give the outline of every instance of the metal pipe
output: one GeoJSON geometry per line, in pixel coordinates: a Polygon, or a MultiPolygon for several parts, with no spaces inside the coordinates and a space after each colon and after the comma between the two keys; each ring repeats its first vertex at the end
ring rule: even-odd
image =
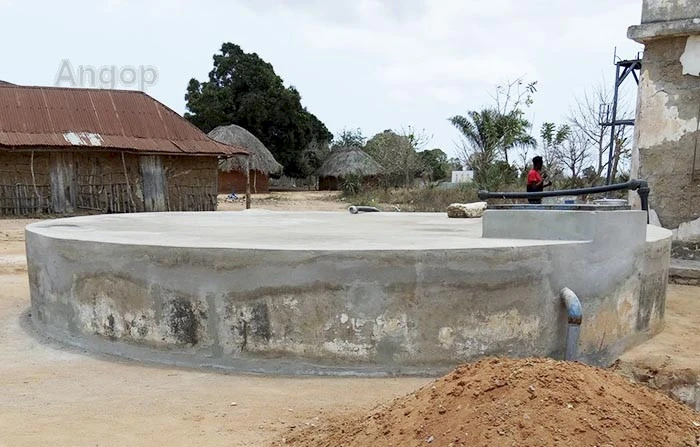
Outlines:
{"type": "Polygon", "coordinates": [[[353,206],[355,205],[348,207],[348,211],[352,214],[357,214],[360,212],[380,212],[380,210],[374,207],[362,206],[353,206]]]}
{"type": "Polygon", "coordinates": [[[582,320],[582,309],[580,301],[576,294],[568,288],[563,288],[560,292],[560,296],[567,310],[568,322],[566,341],[566,349],[565,360],[572,361],[577,358],[577,351],[580,332],[580,327],[582,320]]]}
{"type": "Polygon", "coordinates": [[[622,190],[638,190],[642,188],[648,189],[648,185],[646,181],[642,180],[631,180],[624,183],[566,190],[556,190],[537,192],[491,192],[482,190],[478,192],[479,198],[483,200],[491,198],[516,199],[523,199],[530,198],[534,199],[548,197],[572,195],[583,195],[622,190]]]}
{"type": "Polygon", "coordinates": [[[498,199],[539,199],[547,197],[566,196],[573,195],[575,196],[602,193],[606,192],[624,190],[636,190],[640,197],[642,210],[647,211],[647,222],[649,222],[649,217],[648,198],[650,191],[647,181],[642,180],[631,180],[627,182],[601,186],[563,190],[557,190],[537,192],[491,192],[483,190],[478,192],[478,197],[482,200],[486,200],[491,198],[498,199]]]}

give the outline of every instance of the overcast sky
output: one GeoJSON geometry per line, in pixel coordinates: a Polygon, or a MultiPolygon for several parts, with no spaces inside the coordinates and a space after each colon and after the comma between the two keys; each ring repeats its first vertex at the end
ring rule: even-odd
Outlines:
{"type": "Polygon", "coordinates": [[[294,85],[301,92],[303,104],[336,133],[344,128],[361,128],[367,137],[387,128],[399,129],[412,125],[434,136],[430,144],[454,155],[459,135],[447,121],[448,117],[490,104],[495,85],[521,76],[538,82],[538,93],[528,115],[535,123],[564,120],[574,97],[601,80],[614,82],[613,49],[628,59],[643,48],[626,38],[627,27],[640,22],[642,0],[358,0],[227,0],[128,0],[52,1],[0,0],[0,79],[24,85],[53,85],[63,60],[69,60],[75,73],[79,66],[155,66],[159,81],[145,91],[181,114],[185,112],[184,94],[190,77],[205,80],[212,66],[212,56],[226,40],[237,44],[269,61],[287,85],[294,85]]]}

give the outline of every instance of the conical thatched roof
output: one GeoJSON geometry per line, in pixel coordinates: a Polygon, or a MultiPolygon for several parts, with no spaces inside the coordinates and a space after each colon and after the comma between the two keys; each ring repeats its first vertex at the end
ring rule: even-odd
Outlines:
{"type": "Polygon", "coordinates": [[[14,84],[1,80],[0,81],[0,86],[14,86],[14,84]]]}
{"type": "Polygon", "coordinates": [[[373,176],[381,174],[384,168],[369,155],[357,147],[334,148],[316,174],[320,177],[336,177],[341,178],[352,174],[364,176],[373,176]]]}
{"type": "MultiPolygon", "coordinates": [[[[279,174],[283,171],[283,166],[275,160],[271,153],[258,138],[242,127],[235,125],[230,125],[226,126],[220,126],[211,131],[208,135],[213,139],[219,142],[244,149],[250,153],[250,169],[254,171],[259,171],[268,174],[279,174]]],[[[241,171],[245,172],[245,157],[239,155],[220,160],[219,167],[223,172],[241,171]]]]}

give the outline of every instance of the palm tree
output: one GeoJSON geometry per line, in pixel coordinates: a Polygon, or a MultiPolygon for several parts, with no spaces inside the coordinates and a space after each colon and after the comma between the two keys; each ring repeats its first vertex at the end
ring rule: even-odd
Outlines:
{"type": "Polygon", "coordinates": [[[505,166],[509,166],[508,151],[515,147],[531,147],[536,146],[536,140],[527,133],[530,123],[522,117],[522,112],[515,110],[504,115],[495,109],[487,108],[480,111],[469,111],[466,116],[455,116],[448,119],[460,132],[464,140],[462,151],[462,159],[474,172],[475,182],[481,187],[498,185],[501,181],[506,180],[503,175],[505,166]],[[502,153],[505,162],[501,161],[496,169],[496,165],[502,153]]]}
{"type": "Polygon", "coordinates": [[[469,111],[466,116],[454,116],[448,120],[462,133],[463,141],[461,157],[465,164],[474,171],[474,181],[479,188],[492,189],[497,189],[503,180],[499,169],[496,165],[500,155],[499,149],[502,138],[501,131],[502,127],[501,116],[497,110],[488,108],[480,111],[469,111]]]}
{"type": "Polygon", "coordinates": [[[529,148],[536,147],[537,143],[535,138],[531,136],[528,132],[531,126],[530,122],[523,118],[523,114],[518,108],[506,114],[499,114],[497,123],[497,133],[499,137],[499,145],[504,156],[505,162],[509,164],[508,151],[516,147],[529,148]]]}
{"type": "Polygon", "coordinates": [[[466,117],[459,115],[449,118],[449,121],[459,130],[463,137],[464,141],[461,154],[464,162],[476,171],[479,167],[491,164],[498,158],[498,123],[499,113],[494,109],[485,109],[481,111],[469,111],[466,117]]]}

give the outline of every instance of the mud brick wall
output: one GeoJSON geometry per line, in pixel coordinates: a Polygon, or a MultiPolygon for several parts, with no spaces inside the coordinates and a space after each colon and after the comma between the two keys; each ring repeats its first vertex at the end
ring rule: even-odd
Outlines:
{"type": "MultiPolygon", "coordinates": [[[[230,194],[233,190],[238,195],[244,194],[246,190],[246,180],[245,172],[237,171],[230,172],[218,172],[219,179],[218,183],[219,185],[218,192],[221,194],[230,194]]],[[[256,194],[265,193],[269,193],[269,177],[265,174],[259,171],[251,171],[250,175],[251,189],[251,193],[256,194]]]]}

